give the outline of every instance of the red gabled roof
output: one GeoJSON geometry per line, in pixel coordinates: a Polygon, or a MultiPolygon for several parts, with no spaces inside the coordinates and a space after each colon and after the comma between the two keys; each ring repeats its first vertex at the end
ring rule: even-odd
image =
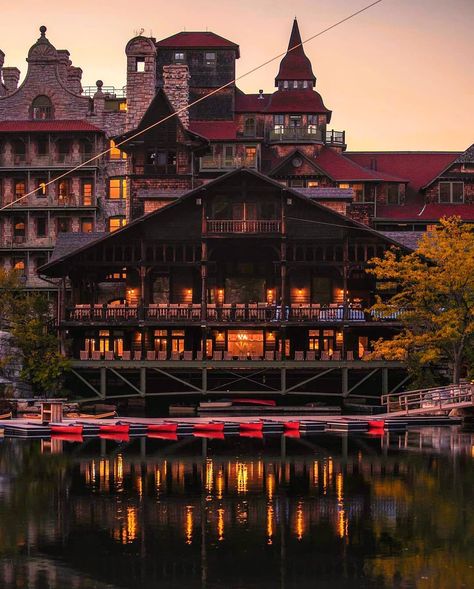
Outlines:
{"type": "Polygon", "coordinates": [[[432,203],[428,204],[418,203],[419,204],[395,205],[377,205],[377,218],[382,219],[432,221],[436,221],[443,217],[460,216],[463,221],[474,221],[474,206],[465,204],[450,204],[432,203]]]}
{"type": "Polygon", "coordinates": [[[237,59],[239,56],[239,46],[231,41],[220,36],[212,32],[188,32],[184,31],[173,35],[157,42],[156,47],[181,48],[230,48],[235,50],[237,59]]]}
{"type": "Polygon", "coordinates": [[[235,95],[235,112],[242,112],[246,113],[255,112],[264,112],[270,101],[272,94],[245,94],[241,91],[238,88],[235,95]]]}
{"type": "Polygon", "coordinates": [[[271,95],[268,105],[265,109],[265,112],[272,113],[328,113],[328,123],[330,119],[331,111],[326,108],[319,93],[311,89],[296,89],[294,90],[279,90],[271,95]]]}
{"type": "Polygon", "coordinates": [[[58,132],[62,131],[67,132],[103,132],[101,129],[83,120],[54,120],[30,121],[20,120],[18,121],[0,121],[0,132],[3,133],[9,132],[13,133],[30,132],[58,132]]]}
{"type": "Polygon", "coordinates": [[[314,161],[317,166],[331,178],[336,181],[342,182],[347,181],[376,181],[399,182],[407,182],[407,179],[390,175],[384,172],[374,171],[366,168],[330,148],[324,147],[318,156],[314,161]]]}
{"type": "Polygon", "coordinates": [[[289,80],[305,80],[312,81],[314,86],[316,79],[313,72],[311,63],[304,51],[296,18],[295,18],[292,29],[287,53],[283,58],[280,64],[279,72],[275,80],[275,86],[278,86],[278,81],[289,80]]]}
{"type": "Polygon", "coordinates": [[[414,192],[418,193],[421,188],[429,183],[450,165],[460,154],[460,152],[346,152],[345,156],[360,165],[369,168],[377,167],[374,171],[387,173],[401,176],[409,180],[409,188],[414,192]]]}
{"type": "Polygon", "coordinates": [[[190,121],[189,129],[195,133],[210,140],[220,141],[219,140],[225,141],[237,139],[237,124],[233,121],[190,121]]]}

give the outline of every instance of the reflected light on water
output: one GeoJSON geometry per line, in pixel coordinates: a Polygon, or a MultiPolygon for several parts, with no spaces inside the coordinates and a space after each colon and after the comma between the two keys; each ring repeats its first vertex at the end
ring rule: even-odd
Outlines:
{"type": "Polygon", "coordinates": [[[247,464],[240,462],[236,464],[237,476],[237,491],[240,493],[247,493],[248,489],[248,468],[247,464]]]}
{"type": "Polygon", "coordinates": [[[223,541],[224,539],[224,509],[220,507],[217,511],[218,516],[217,523],[218,541],[223,541]]]}
{"type": "Polygon", "coordinates": [[[187,504],[186,508],[185,521],[185,538],[186,544],[191,545],[193,540],[193,528],[194,524],[193,517],[193,506],[187,504]]]}

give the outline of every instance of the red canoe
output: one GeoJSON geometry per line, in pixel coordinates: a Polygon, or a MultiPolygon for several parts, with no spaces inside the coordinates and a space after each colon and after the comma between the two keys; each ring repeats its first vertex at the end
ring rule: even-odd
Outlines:
{"type": "Polygon", "coordinates": [[[124,434],[128,435],[130,428],[130,424],[114,424],[100,425],[99,430],[100,433],[115,434],[124,434]]]}
{"type": "Polygon", "coordinates": [[[369,429],[384,429],[385,422],[383,421],[385,420],[372,420],[368,422],[369,429]]]}
{"type": "Polygon", "coordinates": [[[263,432],[261,431],[240,431],[240,434],[239,432],[240,437],[251,438],[263,439],[263,432]]]}
{"type": "Polygon", "coordinates": [[[222,422],[215,422],[213,423],[198,423],[194,424],[194,431],[197,432],[223,432],[224,430],[224,423],[222,422]]]}
{"type": "Polygon", "coordinates": [[[263,423],[261,422],[241,422],[240,425],[240,431],[243,432],[247,432],[251,431],[256,432],[262,432],[263,427],[263,423]]]}
{"type": "Polygon", "coordinates": [[[300,426],[300,422],[298,421],[288,421],[284,422],[284,429],[286,430],[290,430],[295,431],[299,430],[300,426]]]}
{"type": "Polygon", "coordinates": [[[149,424],[148,427],[148,432],[153,433],[174,433],[174,435],[177,431],[177,427],[178,427],[177,423],[161,423],[159,424],[149,424]]]}
{"type": "Polygon", "coordinates": [[[79,435],[82,435],[83,431],[83,425],[57,425],[51,424],[51,433],[54,434],[79,435]]]}
{"type": "Polygon", "coordinates": [[[221,439],[221,440],[225,439],[224,433],[222,432],[214,432],[210,431],[206,432],[202,431],[195,431],[194,433],[194,437],[212,439],[221,439]]]}
{"type": "Polygon", "coordinates": [[[272,400],[266,400],[247,398],[236,398],[231,400],[233,404],[249,404],[253,405],[270,406],[276,406],[276,401],[272,400]]]}
{"type": "Polygon", "coordinates": [[[176,433],[168,432],[149,432],[147,435],[148,438],[153,439],[174,440],[174,441],[178,440],[178,437],[176,433]]]}
{"type": "Polygon", "coordinates": [[[284,431],[284,436],[287,437],[296,438],[300,438],[301,436],[301,434],[299,430],[291,429],[284,431]]]}
{"type": "Polygon", "coordinates": [[[99,436],[100,439],[113,440],[119,442],[129,442],[131,437],[127,434],[121,433],[100,433],[99,436]]]}
{"type": "Polygon", "coordinates": [[[79,434],[52,434],[51,439],[53,440],[57,440],[69,442],[83,442],[83,436],[79,434]]]}

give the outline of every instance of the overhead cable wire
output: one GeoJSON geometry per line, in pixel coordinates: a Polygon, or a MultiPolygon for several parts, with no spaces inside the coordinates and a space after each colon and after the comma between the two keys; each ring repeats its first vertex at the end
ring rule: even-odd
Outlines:
{"type": "Polygon", "coordinates": [[[381,3],[384,0],[377,0],[362,8],[311,36],[285,51],[276,55],[257,66],[238,76],[205,95],[182,107],[163,118],[151,124],[111,147],[100,152],[84,162],[79,164],[33,190],[7,204],[0,207],[1,211],[30,196],[50,185],[68,176],[98,159],[107,154],[114,148],[118,148],[125,143],[129,142],[137,137],[177,116],[191,107],[207,99],[211,96],[232,85],[236,82],[252,74],[271,63],[324,34],[381,3]]]}

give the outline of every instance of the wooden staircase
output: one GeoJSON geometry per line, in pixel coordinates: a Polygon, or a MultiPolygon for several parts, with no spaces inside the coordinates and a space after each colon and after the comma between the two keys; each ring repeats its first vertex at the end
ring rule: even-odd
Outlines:
{"type": "Polygon", "coordinates": [[[382,405],[387,408],[386,412],[392,416],[400,416],[422,414],[436,414],[449,412],[453,409],[458,408],[474,407],[474,384],[466,383],[467,384],[451,385],[443,387],[430,388],[398,393],[387,394],[382,396],[382,405]]]}

